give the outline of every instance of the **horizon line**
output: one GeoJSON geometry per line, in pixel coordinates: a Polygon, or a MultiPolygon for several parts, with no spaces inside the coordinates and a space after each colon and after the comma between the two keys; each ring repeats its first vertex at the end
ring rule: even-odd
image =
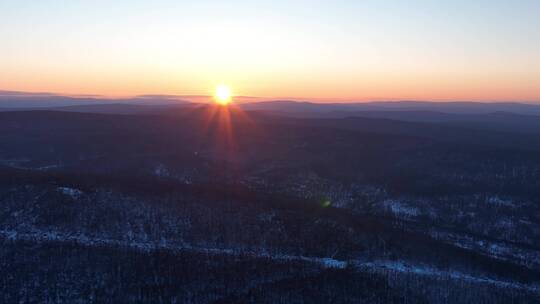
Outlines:
{"type": "MultiPolygon", "coordinates": [[[[326,103],[333,104],[375,103],[380,102],[408,102],[431,103],[510,103],[531,104],[536,105],[540,104],[540,100],[480,100],[472,99],[468,100],[460,99],[425,99],[403,98],[385,98],[381,97],[365,98],[300,97],[267,97],[243,95],[234,95],[233,98],[245,99],[236,101],[239,103],[247,103],[246,99],[252,99],[256,102],[273,102],[277,101],[322,104],[326,103]]],[[[168,100],[174,100],[188,102],[193,102],[185,99],[193,98],[198,99],[207,99],[210,103],[213,96],[202,94],[158,94],[154,93],[131,95],[114,95],[92,94],[72,94],[55,92],[39,91],[24,91],[0,89],[0,98],[6,97],[17,98],[64,97],[62,98],[107,100],[114,100],[119,101],[137,99],[147,99],[154,98],[168,100]]]]}

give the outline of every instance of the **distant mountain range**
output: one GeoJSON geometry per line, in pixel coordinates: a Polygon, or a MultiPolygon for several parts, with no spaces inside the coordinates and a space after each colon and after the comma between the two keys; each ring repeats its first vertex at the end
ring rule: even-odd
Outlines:
{"type": "Polygon", "coordinates": [[[398,111],[421,112],[434,112],[454,114],[482,114],[498,112],[507,112],[519,114],[529,114],[540,115],[540,104],[530,104],[510,102],[501,103],[461,102],[436,102],[414,101],[400,101],[386,102],[380,101],[376,102],[356,103],[318,103],[287,101],[266,101],[240,105],[247,110],[263,110],[278,111],[290,113],[301,113],[313,115],[324,113],[333,113],[339,117],[354,112],[387,112],[398,111]]]}
{"type": "Polygon", "coordinates": [[[76,106],[88,106],[116,104],[131,105],[173,105],[181,103],[188,103],[177,96],[159,95],[150,95],[138,96],[131,98],[105,98],[98,96],[66,96],[47,93],[30,93],[7,91],[0,91],[0,110],[27,109],[50,108],[76,106]]]}
{"type": "MultiPolygon", "coordinates": [[[[540,104],[533,104],[513,102],[499,102],[495,103],[469,102],[390,101],[339,103],[316,103],[304,101],[284,100],[277,100],[265,101],[261,98],[242,96],[237,98],[238,104],[242,109],[252,111],[268,111],[286,115],[314,117],[342,117],[353,116],[395,118],[404,119],[402,114],[405,110],[410,120],[419,121],[437,121],[454,120],[458,117],[447,114],[488,114],[501,112],[528,115],[540,115],[540,104]]],[[[0,91],[0,111],[30,109],[57,108],[64,111],[106,113],[110,111],[114,113],[131,113],[151,111],[157,110],[146,107],[139,108],[135,106],[152,106],[160,109],[193,103],[207,103],[211,100],[211,96],[193,95],[145,95],[128,98],[105,98],[98,96],[87,95],[81,96],[66,96],[47,93],[31,93],[7,91],[0,91]]]]}

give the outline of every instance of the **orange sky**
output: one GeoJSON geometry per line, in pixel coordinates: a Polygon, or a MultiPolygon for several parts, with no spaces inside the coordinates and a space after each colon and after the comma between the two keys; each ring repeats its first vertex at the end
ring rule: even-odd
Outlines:
{"type": "Polygon", "coordinates": [[[226,4],[207,1],[189,5],[178,1],[158,1],[153,5],[120,1],[113,4],[103,1],[74,1],[67,4],[49,0],[32,4],[0,3],[0,90],[117,96],[129,96],[146,94],[209,95],[219,83],[229,84],[235,94],[271,98],[283,97],[318,100],[355,101],[408,99],[413,100],[540,101],[540,22],[534,12],[540,9],[539,1],[525,1],[518,5],[480,0],[476,3],[431,4],[421,1],[381,3],[377,1],[344,1],[333,4],[321,1],[274,2],[255,5],[237,0],[226,4]]]}

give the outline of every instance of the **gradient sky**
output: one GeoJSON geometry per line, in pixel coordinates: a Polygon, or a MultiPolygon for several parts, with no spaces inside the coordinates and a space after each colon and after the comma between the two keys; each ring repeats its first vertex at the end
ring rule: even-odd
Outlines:
{"type": "Polygon", "coordinates": [[[230,84],[235,94],[252,96],[314,98],[358,101],[386,99],[515,101],[540,101],[540,1],[484,1],[375,1],[345,0],[327,1],[203,1],[100,1],[0,0],[0,90],[43,91],[70,94],[99,94],[111,96],[126,96],[144,94],[211,94],[214,87],[221,82],[230,84]]]}

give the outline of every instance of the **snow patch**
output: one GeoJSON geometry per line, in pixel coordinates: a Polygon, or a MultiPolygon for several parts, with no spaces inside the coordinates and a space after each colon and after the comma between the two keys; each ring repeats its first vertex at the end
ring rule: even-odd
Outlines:
{"type": "Polygon", "coordinates": [[[506,200],[501,198],[497,196],[491,196],[486,199],[486,202],[489,204],[501,206],[506,206],[511,207],[515,206],[515,203],[512,201],[508,199],[506,200]]]}
{"type": "Polygon", "coordinates": [[[170,175],[170,173],[168,169],[165,165],[161,164],[159,164],[154,168],[153,172],[155,176],[162,177],[169,177],[170,175]]]}
{"type": "Polygon", "coordinates": [[[67,187],[58,187],[57,190],[61,193],[67,196],[71,197],[75,199],[82,195],[83,193],[81,190],[73,188],[67,187]]]}
{"type": "Polygon", "coordinates": [[[347,267],[348,263],[344,261],[341,261],[330,258],[323,258],[318,262],[326,268],[343,269],[347,267]]]}
{"type": "Polygon", "coordinates": [[[419,214],[419,210],[417,208],[409,206],[405,203],[398,200],[389,199],[382,202],[385,209],[396,215],[402,215],[412,217],[412,216],[416,216],[419,214]]]}

